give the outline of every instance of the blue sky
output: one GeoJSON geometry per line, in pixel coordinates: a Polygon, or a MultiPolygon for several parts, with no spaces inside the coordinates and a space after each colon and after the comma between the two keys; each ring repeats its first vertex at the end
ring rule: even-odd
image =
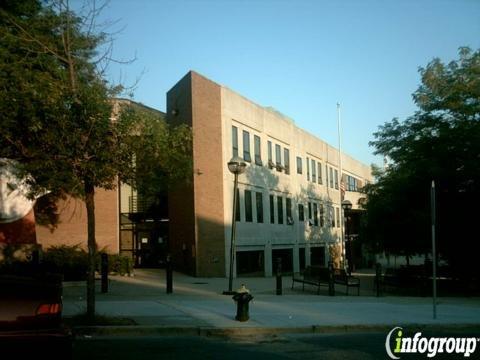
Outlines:
{"type": "Polygon", "coordinates": [[[340,101],[343,127],[343,151],[367,164],[374,163],[381,164],[382,159],[372,155],[373,149],[367,145],[378,126],[396,117],[404,119],[415,111],[411,96],[419,84],[418,66],[424,66],[436,56],[447,62],[455,59],[460,45],[480,49],[480,1],[474,0],[331,1],[285,0],[209,0],[111,0],[101,19],[119,20],[110,30],[124,29],[115,36],[114,57],[118,59],[138,58],[133,64],[123,66],[112,64],[109,69],[110,79],[130,84],[142,75],[134,94],[134,100],[165,111],[165,93],[190,70],[194,70],[264,106],[271,106],[293,119],[297,125],[337,147],[336,103],[340,101]]]}

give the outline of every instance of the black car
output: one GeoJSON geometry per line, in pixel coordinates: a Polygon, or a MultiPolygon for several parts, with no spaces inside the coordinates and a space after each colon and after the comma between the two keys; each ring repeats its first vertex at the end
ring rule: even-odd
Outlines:
{"type": "Polygon", "coordinates": [[[32,356],[49,359],[67,359],[71,357],[72,338],[69,330],[63,327],[61,322],[62,306],[62,280],[60,276],[45,274],[0,274],[0,349],[2,356],[8,354],[14,359],[23,359],[32,356]]]}

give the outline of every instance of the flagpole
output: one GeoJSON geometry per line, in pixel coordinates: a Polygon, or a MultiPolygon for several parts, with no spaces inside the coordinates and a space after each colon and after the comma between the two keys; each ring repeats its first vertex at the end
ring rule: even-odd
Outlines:
{"type": "Polygon", "coordinates": [[[338,146],[339,168],[339,195],[340,217],[341,219],[340,224],[341,228],[340,229],[341,233],[342,247],[342,259],[343,265],[344,270],[346,268],[345,233],[345,216],[344,211],[342,207],[342,192],[341,188],[342,176],[342,147],[341,128],[340,105],[337,101],[337,117],[338,139],[338,146]]]}
{"type": "Polygon", "coordinates": [[[433,294],[432,298],[433,302],[433,319],[437,318],[436,300],[437,296],[437,287],[436,280],[437,282],[436,267],[437,260],[436,255],[436,239],[435,235],[436,219],[436,204],[435,183],[432,179],[431,186],[431,226],[432,248],[432,272],[433,290],[433,294]]]}

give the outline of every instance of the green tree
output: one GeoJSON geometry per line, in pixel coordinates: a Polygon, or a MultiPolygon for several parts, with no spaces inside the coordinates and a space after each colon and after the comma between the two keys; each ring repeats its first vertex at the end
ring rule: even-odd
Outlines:
{"type": "Polygon", "coordinates": [[[432,180],[436,181],[438,222],[437,230],[440,255],[447,260],[457,273],[465,275],[471,271],[474,263],[473,252],[468,250],[476,237],[474,215],[469,204],[478,204],[480,175],[478,168],[480,157],[480,51],[473,52],[467,48],[460,48],[459,59],[446,64],[435,58],[424,68],[420,68],[421,84],[412,97],[420,110],[403,122],[395,119],[380,127],[371,144],[375,149],[375,153],[387,157],[391,163],[385,170],[376,172],[377,182],[366,187],[368,196],[366,226],[366,237],[374,250],[399,255],[427,254],[430,250],[430,185],[432,180]]]}
{"type": "MultiPolygon", "coordinates": [[[[108,39],[108,34],[92,32],[96,10],[89,13],[89,17],[79,16],[70,10],[68,3],[60,0],[46,1],[29,0],[22,2],[7,0],[0,4],[0,99],[1,157],[15,159],[22,165],[21,172],[30,174],[34,180],[31,184],[32,196],[49,189],[52,193],[45,206],[51,208],[56,199],[67,195],[83,199],[87,209],[89,268],[87,287],[87,314],[92,319],[95,313],[95,287],[94,278],[96,249],[94,196],[96,188],[113,189],[119,180],[130,181],[135,178],[135,148],[131,147],[132,138],[136,138],[136,144],[148,153],[149,149],[161,132],[148,133],[148,126],[139,124],[140,116],[122,116],[112,119],[112,99],[121,88],[110,85],[105,79],[98,65],[108,56],[97,51],[108,39]]],[[[171,168],[164,164],[168,154],[177,154],[165,147],[162,154],[151,152],[153,161],[160,167],[171,168]]],[[[42,217],[54,222],[55,216],[42,217]]],[[[178,133],[188,134],[186,130],[178,133]]]]}
{"type": "Polygon", "coordinates": [[[191,153],[192,135],[190,127],[184,125],[172,126],[165,121],[164,114],[136,103],[125,102],[120,113],[121,120],[127,124],[135,124],[135,135],[128,138],[124,145],[135,154],[135,165],[130,179],[124,177],[124,181],[134,186],[145,203],[152,207],[146,211],[155,212],[161,205],[162,197],[166,194],[169,188],[190,179],[190,175],[192,171],[191,153]]]}

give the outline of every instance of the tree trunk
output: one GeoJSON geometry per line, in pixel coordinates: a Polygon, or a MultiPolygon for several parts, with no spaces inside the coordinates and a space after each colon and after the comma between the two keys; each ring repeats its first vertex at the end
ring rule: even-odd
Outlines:
{"type": "Polygon", "coordinates": [[[85,184],[85,199],[87,214],[88,242],[88,264],[87,287],[87,317],[90,321],[94,321],[95,311],[95,267],[96,249],[95,230],[95,216],[94,193],[94,186],[87,181],[85,184]]]}

